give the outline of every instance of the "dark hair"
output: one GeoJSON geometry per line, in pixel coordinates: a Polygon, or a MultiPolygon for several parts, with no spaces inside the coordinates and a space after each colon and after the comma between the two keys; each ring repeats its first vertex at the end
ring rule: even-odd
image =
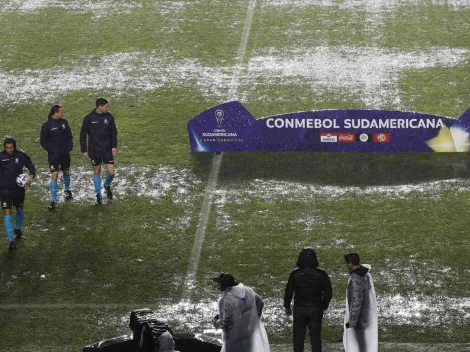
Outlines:
{"type": "Polygon", "coordinates": [[[349,253],[344,255],[344,260],[345,258],[346,263],[350,263],[354,265],[360,265],[360,257],[358,253],[349,253]]]}
{"type": "Polygon", "coordinates": [[[58,112],[62,106],[60,105],[53,105],[51,109],[50,114],[51,116],[58,112]]]}
{"type": "Polygon", "coordinates": [[[238,284],[238,283],[233,275],[229,273],[221,273],[219,276],[212,279],[213,281],[221,284],[221,290],[225,290],[227,287],[231,287],[239,285],[238,284]]]}
{"type": "Polygon", "coordinates": [[[16,141],[13,137],[9,136],[5,136],[4,141],[4,149],[6,146],[6,144],[13,144],[13,145],[16,150],[16,141]]]}
{"type": "Polygon", "coordinates": [[[302,268],[310,267],[311,268],[315,268],[319,266],[319,262],[318,262],[315,250],[311,247],[305,247],[301,252],[298,257],[297,263],[297,267],[302,268]]]}
{"type": "Polygon", "coordinates": [[[108,104],[108,101],[106,99],[102,98],[98,98],[96,101],[96,107],[102,106],[108,104]]]}

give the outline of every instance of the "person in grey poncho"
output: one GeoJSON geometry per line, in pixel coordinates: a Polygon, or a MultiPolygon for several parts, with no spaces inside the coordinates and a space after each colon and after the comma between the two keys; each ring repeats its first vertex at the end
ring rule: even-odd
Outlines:
{"type": "Polygon", "coordinates": [[[264,304],[260,296],[255,293],[252,289],[237,282],[234,276],[228,273],[223,273],[212,280],[218,283],[221,292],[219,297],[218,308],[219,313],[213,319],[213,324],[215,328],[222,329],[222,336],[223,344],[221,352],[270,352],[266,331],[260,320],[264,304]]]}
{"type": "Polygon", "coordinates": [[[346,307],[344,325],[343,343],[346,352],[378,352],[378,314],[376,294],[371,274],[370,275],[371,266],[367,264],[361,265],[359,254],[355,253],[349,253],[344,256],[346,265],[350,273],[346,294],[346,307]]]}

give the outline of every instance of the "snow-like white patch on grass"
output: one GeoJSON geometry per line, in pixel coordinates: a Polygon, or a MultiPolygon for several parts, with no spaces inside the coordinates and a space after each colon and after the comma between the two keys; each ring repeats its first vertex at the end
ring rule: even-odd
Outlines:
{"type": "MultiPolygon", "coordinates": [[[[201,185],[202,181],[196,177],[191,169],[176,168],[168,166],[121,166],[117,165],[115,177],[112,184],[113,195],[116,201],[127,196],[148,197],[156,200],[162,198],[171,193],[173,202],[177,204],[184,204],[191,207],[198,195],[195,189],[201,185]]],[[[95,191],[93,183],[93,173],[91,168],[79,167],[72,168],[71,179],[71,187],[74,199],[70,202],[89,202],[93,203],[95,199],[95,191]]],[[[31,191],[39,193],[46,203],[50,197],[49,190],[50,175],[48,171],[40,170],[37,179],[31,187],[31,191]]],[[[63,184],[60,178],[58,194],[59,206],[63,198],[62,192],[63,184]]],[[[177,221],[179,225],[186,225],[190,222],[188,217],[171,220],[177,221]]],[[[103,168],[102,177],[104,182],[106,173],[103,168]]],[[[104,190],[102,191],[106,202],[104,190]]]]}
{"type": "Polygon", "coordinates": [[[111,91],[118,96],[124,94],[130,90],[153,91],[167,84],[174,86],[187,86],[191,80],[208,96],[217,96],[226,99],[229,83],[232,78],[229,68],[206,67],[202,66],[198,59],[174,60],[163,53],[151,52],[147,53],[134,52],[130,53],[117,53],[100,56],[83,57],[82,64],[71,69],[63,67],[56,67],[48,69],[28,69],[21,71],[0,71],[0,104],[11,103],[26,103],[36,100],[55,100],[68,93],[84,89],[91,90],[111,91]],[[57,79],[51,80],[54,75],[57,79]]]}
{"type": "Polygon", "coordinates": [[[427,182],[416,184],[390,185],[361,187],[353,186],[341,186],[319,185],[314,184],[288,181],[256,179],[237,187],[220,187],[215,193],[214,204],[223,206],[225,204],[241,204],[252,201],[255,198],[265,202],[272,203],[284,200],[287,198],[292,200],[310,202],[316,198],[323,197],[328,200],[335,201],[347,195],[359,195],[363,196],[372,195],[383,197],[399,199],[406,199],[410,193],[415,193],[434,198],[441,192],[467,192],[470,188],[469,180],[459,179],[452,179],[427,182]]]}
{"type": "Polygon", "coordinates": [[[60,8],[79,13],[92,12],[94,19],[110,16],[117,13],[121,14],[130,13],[133,9],[142,7],[142,4],[138,1],[129,0],[124,1],[108,0],[82,0],[78,1],[72,0],[2,0],[2,3],[0,7],[0,12],[6,12],[17,11],[27,13],[37,12],[42,9],[49,8],[60,8]]]}
{"type": "Polygon", "coordinates": [[[413,259],[400,259],[384,267],[372,271],[372,275],[374,279],[375,284],[383,284],[393,288],[397,287],[406,288],[407,294],[419,294],[428,288],[444,290],[449,284],[449,278],[457,279],[457,273],[453,272],[451,267],[442,267],[435,262],[423,260],[418,261],[413,259]]]}
{"type": "MultiPolygon", "coordinates": [[[[169,15],[175,13],[177,13],[183,10],[185,6],[186,6],[191,2],[185,1],[161,1],[155,4],[161,14],[164,15],[169,15]]],[[[192,1],[193,4],[196,1],[192,1]]]]}
{"type": "MultiPolygon", "coordinates": [[[[21,12],[36,12],[45,8],[60,8],[81,13],[85,12],[92,11],[96,17],[102,17],[116,13],[128,13],[134,8],[143,8],[142,1],[128,0],[82,0],[78,1],[74,0],[2,0],[0,12],[20,11],[21,12]]],[[[196,1],[159,1],[154,4],[161,14],[169,14],[179,12],[185,8],[188,4],[195,3],[196,1]]]]}
{"type": "MultiPolygon", "coordinates": [[[[378,293],[379,326],[408,325],[437,326],[435,325],[452,326],[463,324],[470,318],[470,298],[456,298],[420,295],[412,295],[408,296],[384,294],[378,293]]],[[[216,298],[212,300],[188,302],[182,302],[178,304],[161,304],[160,308],[156,309],[157,314],[161,320],[171,322],[172,326],[178,326],[178,330],[186,329],[189,331],[202,333],[218,338],[221,332],[214,330],[210,322],[213,316],[217,313],[216,298]]],[[[279,297],[264,297],[265,306],[262,319],[269,333],[276,333],[292,327],[292,318],[286,316],[279,297]]],[[[325,315],[325,324],[341,325],[345,307],[344,301],[337,301],[333,300],[325,315]]]]}
{"type": "MultiPolygon", "coordinates": [[[[448,7],[449,10],[457,10],[470,8],[470,0],[364,0],[348,0],[344,1],[328,0],[269,0],[262,3],[264,7],[274,9],[279,12],[294,14],[299,11],[307,11],[311,8],[323,8],[326,12],[333,11],[338,11],[339,14],[343,14],[353,20],[355,16],[359,16],[356,21],[364,22],[364,27],[361,31],[371,36],[373,43],[377,42],[386,34],[383,29],[384,19],[388,16],[392,16],[402,7],[406,6],[421,7],[425,7],[442,5],[448,7]],[[365,18],[360,17],[364,14],[365,18]]],[[[308,32],[307,27],[318,33],[322,30],[321,25],[312,27],[310,21],[307,25],[300,20],[295,23],[292,23],[291,28],[286,31],[287,34],[292,34],[298,36],[305,36],[308,32]],[[295,30],[298,25],[301,29],[295,30]]]]}
{"type": "Polygon", "coordinates": [[[355,96],[360,96],[363,103],[368,107],[378,107],[389,104],[397,107],[401,107],[400,94],[398,83],[401,72],[407,69],[412,69],[416,70],[437,67],[454,67],[466,62],[468,49],[444,48],[432,48],[428,53],[418,50],[411,52],[401,52],[380,48],[369,48],[320,46],[313,48],[296,48],[279,52],[272,52],[252,58],[248,63],[247,74],[247,86],[251,86],[254,91],[257,85],[295,84],[300,82],[310,84],[314,93],[320,97],[324,94],[329,94],[333,91],[341,92],[341,96],[350,95],[353,100],[355,96]]]}
{"type": "Polygon", "coordinates": [[[211,67],[205,66],[197,58],[178,60],[174,60],[168,53],[152,52],[112,53],[107,55],[83,57],[80,64],[73,68],[59,67],[44,69],[31,69],[10,71],[0,70],[0,104],[19,104],[39,100],[56,101],[65,94],[81,90],[97,90],[110,92],[114,95],[124,95],[131,90],[152,91],[166,86],[196,86],[205,96],[225,100],[235,81],[243,82],[238,89],[240,97],[248,101],[250,95],[258,86],[275,85],[312,84],[312,90],[318,97],[336,90],[343,95],[359,96],[367,108],[379,108],[386,104],[400,107],[400,92],[398,88],[398,82],[401,72],[406,69],[423,69],[435,67],[450,67],[457,66],[465,62],[468,54],[468,49],[442,48],[433,48],[428,52],[418,51],[405,53],[392,51],[388,49],[321,46],[306,50],[300,48],[281,52],[272,52],[252,58],[248,63],[221,67],[215,66],[211,67]],[[238,76],[239,80],[234,80],[234,71],[238,76]]]}
{"type": "Polygon", "coordinates": [[[348,0],[339,2],[335,0],[265,0],[265,6],[274,6],[283,7],[287,6],[298,7],[325,6],[338,6],[339,8],[350,9],[360,8],[372,11],[389,11],[398,8],[398,7],[408,5],[419,6],[432,4],[433,5],[449,5],[457,8],[466,7],[470,7],[470,0],[390,0],[348,0]]]}

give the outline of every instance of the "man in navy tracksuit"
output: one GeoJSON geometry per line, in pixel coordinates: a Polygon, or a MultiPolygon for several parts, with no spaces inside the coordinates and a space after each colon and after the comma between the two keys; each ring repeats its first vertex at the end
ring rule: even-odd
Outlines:
{"type": "Polygon", "coordinates": [[[40,144],[48,153],[48,160],[51,173],[50,189],[52,202],[48,207],[49,210],[55,210],[57,201],[57,182],[59,170],[63,172],[65,199],[72,199],[72,193],[70,190],[70,153],[73,147],[73,138],[71,130],[67,120],[63,119],[64,111],[60,105],[53,105],[47,121],[43,124],[40,135],[40,144]]]}
{"type": "Polygon", "coordinates": [[[96,107],[84,118],[80,134],[80,139],[81,151],[86,159],[90,158],[94,169],[94,176],[93,180],[96,192],[97,205],[102,203],[101,184],[101,164],[104,164],[107,174],[104,186],[108,198],[112,200],[113,196],[111,189],[111,183],[114,177],[114,160],[117,150],[117,131],[113,115],[109,112],[108,101],[99,97],[96,101],[96,107]]]}
{"type": "Polygon", "coordinates": [[[24,216],[24,211],[23,209],[25,197],[25,189],[17,185],[16,180],[17,176],[23,173],[24,166],[30,171],[26,185],[30,184],[35,176],[35,167],[29,157],[23,151],[16,149],[16,141],[14,138],[7,136],[4,141],[4,149],[0,154],[0,198],[2,207],[5,229],[10,242],[9,249],[11,250],[16,248],[16,244],[14,238],[14,233],[17,239],[22,237],[21,227],[24,216]],[[16,228],[13,230],[12,211],[14,205],[16,209],[16,228]]]}

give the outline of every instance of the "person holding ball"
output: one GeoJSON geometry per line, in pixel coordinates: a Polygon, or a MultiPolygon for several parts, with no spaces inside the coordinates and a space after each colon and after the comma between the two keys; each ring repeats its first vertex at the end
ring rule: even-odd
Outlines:
{"type": "Polygon", "coordinates": [[[16,141],[13,137],[7,136],[4,140],[4,149],[0,154],[0,198],[2,207],[4,227],[10,242],[9,249],[12,250],[17,247],[15,242],[14,233],[19,240],[23,235],[21,228],[24,217],[24,213],[25,189],[17,184],[16,179],[22,173],[25,167],[30,171],[26,185],[30,185],[35,176],[35,167],[29,156],[22,151],[16,148],[16,141]],[[14,205],[16,209],[16,225],[15,229],[13,228],[12,211],[14,205]]]}

